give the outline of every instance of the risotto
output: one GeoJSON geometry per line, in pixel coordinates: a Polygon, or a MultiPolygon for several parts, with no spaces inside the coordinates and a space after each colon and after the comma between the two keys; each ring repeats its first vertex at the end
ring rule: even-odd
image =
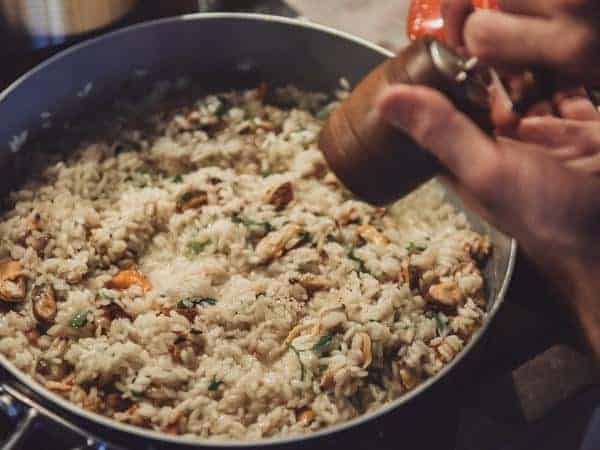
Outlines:
{"type": "Polygon", "coordinates": [[[145,118],[143,126],[128,125],[115,133],[81,143],[66,159],[56,158],[19,190],[12,193],[0,221],[0,352],[33,379],[77,405],[120,421],[172,434],[218,439],[252,440],[267,437],[306,433],[359,416],[407,393],[453,360],[484,320],[486,300],[481,269],[490,250],[489,239],[471,230],[465,217],[444,201],[442,188],[431,182],[391,208],[377,208],[354,199],[328,170],[316,142],[324,118],[337,103],[323,95],[303,93],[293,88],[271,92],[263,85],[257,89],[203,96],[170,114],[154,113],[145,118]]]}

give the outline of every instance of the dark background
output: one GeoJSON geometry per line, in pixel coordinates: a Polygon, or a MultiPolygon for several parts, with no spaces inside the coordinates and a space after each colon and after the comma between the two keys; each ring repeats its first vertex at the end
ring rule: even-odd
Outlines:
{"type": "MultiPolygon", "coordinates": [[[[548,284],[527,261],[525,255],[519,255],[514,278],[504,306],[482,345],[448,378],[405,408],[353,431],[338,436],[320,445],[310,444],[311,448],[401,449],[513,450],[522,449],[574,450],[578,448],[594,407],[600,403],[600,388],[595,387],[595,377],[590,368],[590,360],[564,301],[553,294],[548,284]]],[[[31,42],[10,34],[0,25],[0,90],[41,61],[69,45],[71,41],[50,48],[32,49],[31,42]]],[[[140,7],[116,26],[187,12],[195,12],[197,4],[196,0],[143,0],[140,7]]],[[[290,15],[299,13],[280,1],[247,1],[253,11],[290,15]]],[[[68,448],[63,436],[55,436],[48,441],[46,435],[37,434],[26,448],[68,448]]],[[[362,0],[362,4],[370,14],[377,13],[377,0],[362,0]]],[[[327,22],[329,14],[326,10],[317,20],[327,22]]]]}

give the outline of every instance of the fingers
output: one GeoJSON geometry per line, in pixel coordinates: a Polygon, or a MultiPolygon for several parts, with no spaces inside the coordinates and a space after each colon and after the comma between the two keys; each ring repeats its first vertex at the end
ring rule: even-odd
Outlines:
{"type": "Polygon", "coordinates": [[[585,122],[546,116],[544,117],[532,117],[524,118],[519,125],[517,132],[518,137],[524,141],[554,148],[570,147],[579,149],[579,156],[592,153],[600,153],[600,123],[592,122],[585,122]]]}
{"type": "Polygon", "coordinates": [[[590,0],[500,0],[500,9],[508,13],[528,15],[545,17],[549,17],[564,14],[569,15],[593,17],[595,11],[597,15],[598,7],[597,2],[590,0]]]}
{"type": "Polygon", "coordinates": [[[485,204],[494,202],[499,192],[494,188],[507,180],[498,180],[505,175],[502,164],[502,156],[496,144],[465,116],[454,108],[452,104],[438,92],[427,88],[403,85],[396,85],[387,89],[378,102],[378,111],[382,118],[395,127],[407,133],[419,144],[430,151],[471,191],[485,204]]]}
{"type": "Polygon", "coordinates": [[[552,0],[500,0],[500,7],[502,11],[517,14],[541,16],[550,16],[556,9],[556,1],[552,0]]]}
{"type": "Polygon", "coordinates": [[[575,160],[583,157],[587,157],[587,152],[583,149],[579,147],[574,147],[569,146],[556,149],[548,149],[551,156],[560,162],[566,162],[575,160]]]}
{"type": "Polygon", "coordinates": [[[576,171],[587,173],[593,175],[600,175],[600,153],[598,153],[587,157],[573,159],[566,162],[566,166],[576,171]]]}
{"type": "Polygon", "coordinates": [[[517,126],[519,119],[518,115],[513,111],[513,103],[504,85],[495,71],[491,71],[492,80],[488,89],[489,93],[492,123],[495,125],[497,135],[512,135],[515,127],[517,126]]]}
{"type": "Polygon", "coordinates": [[[596,107],[589,98],[583,89],[579,89],[569,92],[562,92],[555,95],[555,102],[558,112],[563,118],[582,121],[600,121],[600,113],[596,107]]]}
{"type": "Polygon", "coordinates": [[[555,112],[554,106],[553,106],[552,102],[548,101],[543,101],[533,105],[527,112],[526,116],[530,117],[543,116],[553,116],[555,112]]]}
{"type": "Polygon", "coordinates": [[[442,14],[444,19],[446,31],[446,37],[450,45],[457,48],[463,46],[463,30],[464,24],[468,16],[473,11],[472,0],[442,0],[441,6],[442,14]]]}
{"type": "Polygon", "coordinates": [[[550,67],[572,76],[592,76],[591,72],[582,66],[583,61],[589,60],[595,71],[594,46],[598,41],[592,30],[582,23],[571,21],[553,20],[537,17],[524,16],[492,11],[478,10],[468,16],[464,28],[464,42],[470,54],[494,66],[519,67],[529,67],[533,66],[550,67]]]}

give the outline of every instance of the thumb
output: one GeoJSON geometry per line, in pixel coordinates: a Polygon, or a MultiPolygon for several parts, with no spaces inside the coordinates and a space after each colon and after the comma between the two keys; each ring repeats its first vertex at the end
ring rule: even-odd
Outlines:
{"type": "Polygon", "coordinates": [[[497,190],[493,188],[506,179],[509,174],[505,173],[501,148],[470,120],[453,106],[450,101],[437,91],[422,86],[395,85],[388,88],[379,99],[377,105],[379,115],[394,127],[408,134],[421,146],[435,155],[465,187],[481,200],[483,204],[494,203],[497,199],[497,190]]]}

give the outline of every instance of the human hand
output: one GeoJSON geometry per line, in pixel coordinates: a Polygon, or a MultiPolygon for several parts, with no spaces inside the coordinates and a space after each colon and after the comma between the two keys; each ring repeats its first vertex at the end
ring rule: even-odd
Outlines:
{"type": "Polygon", "coordinates": [[[600,175],[600,114],[583,90],[578,89],[573,91],[560,93],[555,96],[554,101],[538,105],[531,111],[529,116],[522,119],[514,131],[514,135],[521,141],[537,144],[545,148],[549,155],[571,168],[586,173],[600,175]]]}
{"type": "Polygon", "coordinates": [[[442,10],[446,26],[447,38],[450,44],[459,47],[466,47],[468,53],[493,66],[517,68],[542,67],[556,71],[578,82],[597,82],[600,76],[600,26],[600,2],[593,0],[500,0],[500,7],[503,12],[478,9],[474,11],[471,0],[442,0],[442,10]]]}
{"type": "Polygon", "coordinates": [[[472,207],[497,226],[517,239],[524,250],[568,298],[579,318],[595,352],[600,357],[600,264],[600,248],[597,244],[597,237],[600,231],[600,177],[574,170],[552,155],[555,147],[547,143],[531,143],[537,140],[529,124],[524,129],[530,133],[530,142],[521,142],[510,138],[491,139],[438,92],[424,87],[397,85],[387,89],[378,104],[379,115],[393,126],[411,135],[420,145],[433,153],[451,171],[450,183],[472,207]]]}

